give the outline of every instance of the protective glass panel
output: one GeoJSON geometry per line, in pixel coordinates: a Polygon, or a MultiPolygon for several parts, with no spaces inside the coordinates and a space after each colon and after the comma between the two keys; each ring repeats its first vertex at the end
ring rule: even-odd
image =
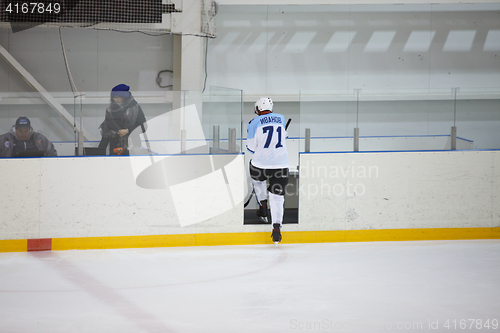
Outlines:
{"type": "Polygon", "coordinates": [[[497,92],[482,91],[460,88],[426,91],[380,91],[354,90],[346,95],[337,92],[313,91],[302,91],[300,97],[300,152],[353,151],[442,150],[455,149],[498,149],[500,145],[500,135],[498,131],[500,124],[499,97],[497,92]],[[359,132],[359,138],[355,137],[359,132]]]}
{"type": "Polygon", "coordinates": [[[210,142],[211,152],[215,154],[226,153],[239,153],[243,151],[242,146],[242,120],[243,104],[242,100],[243,96],[242,90],[211,86],[208,92],[208,99],[205,105],[203,116],[203,120],[205,133],[210,142]]]}
{"type": "MultiPolygon", "coordinates": [[[[78,94],[50,92],[42,93],[3,93],[0,97],[0,110],[2,117],[0,128],[2,134],[10,132],[15,133],[14,125],[19,117],[24,116],[29,119],[30,133],[30,141],[42,135],[55,147],[44,156],[97,156],[159,155],[227,153],[242,153],[242,90],[215,87],[205,94],[200,91],[131,91],[130,96],[117,102],[112,99],[110,92],[87,92],[78,94]],[[214,128],[217,128],[219,136],[215,144],[214,137],[214,128]]],[[[35,143],[22,150],[49,150],[47,145],[38,147],[35,143]]],[[[10,149],[14,144],[7,143],[1,157],[11,157],[10,149]]]]}

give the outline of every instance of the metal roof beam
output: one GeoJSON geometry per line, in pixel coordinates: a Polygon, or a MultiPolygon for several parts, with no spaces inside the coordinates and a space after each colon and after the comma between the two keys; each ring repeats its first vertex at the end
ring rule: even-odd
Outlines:
{"type": "MultiPolygon", "coordinates": [[[[79,122],[75,121],[74,117],[40,84],[2,45],[0,45],[0,55],[35,91],[39,93],[42,99],[53,109],[57,112],[73,127],[77,130],[81,128],[79,122]]],[[[86,130],[82,126],[82,129],[84,136],[87,140],[95,140],[97,139],[86,130]]]]}

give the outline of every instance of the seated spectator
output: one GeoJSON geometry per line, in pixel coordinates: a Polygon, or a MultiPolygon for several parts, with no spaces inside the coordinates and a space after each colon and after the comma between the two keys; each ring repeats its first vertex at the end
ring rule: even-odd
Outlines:
{"type": "Polygon", "coordinates": [[[50,141],[43,135],[34,131],[28,118],[24,116],[17,119],[15,124],[7,134],[0,135],[0,157],[14,157],[27,151],[37,151],[44,152],[42,156],[57,156],[57,152],[52,142],[50,141]]]}

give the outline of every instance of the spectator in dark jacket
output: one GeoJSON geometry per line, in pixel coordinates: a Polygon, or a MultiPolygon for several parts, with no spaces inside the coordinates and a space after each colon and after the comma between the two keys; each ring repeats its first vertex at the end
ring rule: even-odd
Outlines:
{"type": "Polygon", "coordinates": [[[52,142],[43,135],[34,131],[28,118],[24,116],[17,119],[15,124],[7,134],[0,135],[0,157],[15,157],[16,155],[25,151],[43,151],[45,156],[57,156],[57,152],[52,142]]]}
{"type": "Polygon", "coordinates": [[[140,106],[135,100],[129,90],[131,88],[124,84],[119,84],[112,89],[111,94],[111,102],[106,111],[105,120],[100,126],[102,138],[99,147],[102,148],[110,147],[110,155],[129,155],[129,137],[136,128],[142,127],[135,132],[131,138],[134,147],[140,147],[141,143],[139,133],[145,131],[145,126],[146,118],[140,106]]]}

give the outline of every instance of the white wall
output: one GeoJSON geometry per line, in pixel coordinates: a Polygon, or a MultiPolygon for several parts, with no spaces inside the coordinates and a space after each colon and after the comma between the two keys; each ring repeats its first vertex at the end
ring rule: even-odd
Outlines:
{"type": "MultiPolygon", "coordinates": [[[[500,34],[499,3],[494,4],[384,5],[220,6],[216,18],[217,38],[208,40],[208,85],[243,89],[246,95],[278,95],[291,96],[296,100],[301,90],[334,90],[342,92],[358,89],[369,91],[386,91],[447,89],[452,87],[485,88],[498,88],[500,84],[499,71],[500,34]]],[[[82,91],[109,91],[116,83],[126,82],[136,91],[162,90],[155,83],[156,74],[162,69],[173,69],[173,37],[168,35],[152,37],[143,34],[68,28],[61,30],[69,62],[77,87],[82,91]]],[[[0,43],[49,91],[70,91],[68,83],[57,29],[35,28],[12,34],[9,28],[0,28],[0,43]]],[[[0,62],[0,92],[32,91],[4,62],[0,62]]]]}
{"type": "Polygon", "coordinates": [[[455,5],[353,5],[297,6],[221,6],[216,18],[217,38],[209,41],[208,84],[242,88],[246,95],[277,95],[281,98],[296,98],[301,90],[333,90],[345,92],[357,89],[368,91],[392,91],[446,89],[454,87],[485,88],[500,88],[500,17],[498,4],[455,5]]]}
{"type": "MultiPolygon", "coordinates": [[[[158,36],[150,36],[139,33],[128,33],[87,29],[63,28],[62,35],[69,65],[75,84],[79,91],[95,92],[99,91],[108,92],[117,84],[124,83],[130,86],[132,91],[163,91],[156,84],[155,80],[158,72],[167,69],[172,70],[173,57],[172,36],[168,35],[158,36]]],[[[48,91],[52,92],[71,91],[66,71],[58,29],[37,27],[15,33],[6,28],[0,28],[0,44],[48,91]]],[[[32,92],[31,88],[2,60],[0,64],[0,92],[32,92]]],[[[171,83],[171,76],[165,74],[163,85],[171,83]]]]}

